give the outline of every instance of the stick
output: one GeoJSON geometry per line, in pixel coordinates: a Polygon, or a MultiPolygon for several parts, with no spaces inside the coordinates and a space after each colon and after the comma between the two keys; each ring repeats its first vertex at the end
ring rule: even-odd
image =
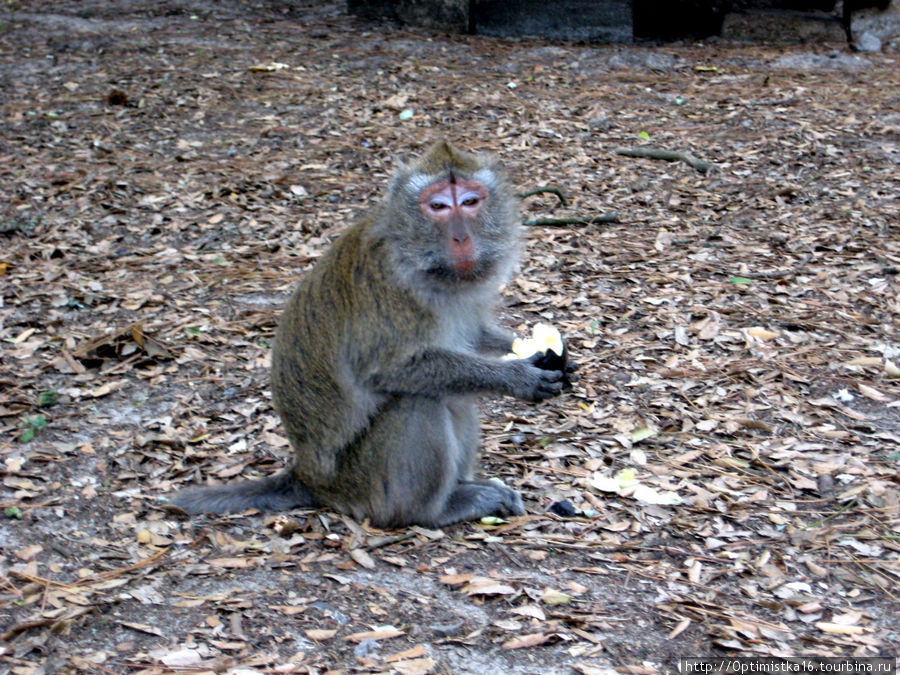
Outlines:
{"type": "Polygon", "coordinates": [[[702,173],[706,173],[715,167],[714,163],[707,162],[699,159],[688,153],[651,148],[616,148],[615,153],[621,155],[632,157],[658,159],[668,161],[682,161],[702,173]]]}
{"type": "Polygon", "coordinates": [[[528,197],[545,193],[550,193],[556,195],[558,198],[562,207],[566,207],[568,203],[567,199],[561,189],[550,186],[536,188],[516,195],[521,199],[524,199],[528,197]]]}
{"type": "Polygon", "coordinates": [[[536,218],[523,221],[523,225],[528,227],[539,226],[548,226],[552,227],[572,225],[585,225],[616,222],[619,214],[616,210],[600,216],[589,218],[581,218],[577,217],[554,219],[536,218]]]}

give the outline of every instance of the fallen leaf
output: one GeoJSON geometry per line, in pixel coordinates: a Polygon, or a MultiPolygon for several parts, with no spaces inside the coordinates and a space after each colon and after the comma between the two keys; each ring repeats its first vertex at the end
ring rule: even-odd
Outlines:
{"type": "Polygon", "coordinates": [[[222,568],[249,568],[257,566],[257,561],[253,558],[242,558],[233,557],[229,558],[217,558],[206,561],[213,567],[222,568]]]}
{"type": "Polygon", "coordinates": [[[20,560],[27,561],[33,560],[43,549],[42,545],[34,544],[15,551],[15,554],[20,560]]]}
{"type": "Polygon", "coordinates": [[[195,665],[202,662],[202,658],[196,649],[182,649],[162,655],[159,659],[163,664],[172,667],[186,667],[195,665]]]}
{"type": "Polygon", "coordinates": [[[376,564],[373,558],[363,549],[360,548],[350,549],[349,555],[356,563],[367,569],[372,570],[376,568],[376,564]]]}
{"type": "Polygon", "coordinates": [[[427,652],[427,647],[424,645],[419,645],[385,657],[384,660],[387,663],[391,663],[404,660],[418,658],[425,655],[427,652]]]}
{"type": "Polygon", "coordinates": [[[900,378],[900,368],[896,365],[890,360],[886,359],[884,367],[885,373],[891,378],[900,378]]]}
{"type": "Polygon", "coordinates": [[[824,632],[833,634],[854,635],[859,635],[864,633],[864,629],[860,626],[839,624],[826,622],[816,622],[815,626],[824,632]]]}
{"type": "Polygon", "coordinates": [[[549,640],[550,636],[544,633],[534,633],[510,639],[500,645],[505,649],[517,649],[534,647],[544,644],[549,640]]]}
{"type": "Polygon", "coordinates": [[[679,621],[673,629],[667,636],[667,639],[673,639],[679,635],[690,626],[692,620],[685,618],[679,621]]]}
{"type": "Polygon", "coordinates": [[[780,337],[779,333],[757,326],[746,329],[748,334],[762,341],[770,341],[780,337]]]}
{"type": "Polygon", "coordinates": [[[510,609],[511,613],[535,619],[539,621],[546,621],[546,616],[543,610],[537,605],[531,604],[528,604],[510,609]]]}
{"type": "Polygon", "coordinates": [[[470,582],[461,588],[462,591],[468,595],[511,595],[517,592],[512,586],[487,578],[476,577],[470,582]]]}
{"type": "Polygon", "coordinates": [[[632,433],[631,438],[632,442],[636,443],[651,437],[657,434],[656,430],[650,427],[643,427],[636,430],[632,433]]]}
{"type": "Polygon", "coordinates": [[[428,657],[423,658],[401,661],[393,663],[393,670],[400,675],[427,675],[436,671],[438,663],[435,659],[428,657]]]}
{"type": "Polygon", "coordinates": [[[866,397],[879,402],[887,402],[893,399],[874,388],[861,383],[857,385],[861,393],[866,397]]]}
{"type": "Polygon", "coordinates": [[[548,587],[542,592],[540,599],[543,603],[550,606],[554,606],[568,604],[572,601],[572,596],[566,593],[548,587]]]}
{"type": "Polygon", "coordinates": [[[389,639],[400,636],[405,634],[405,632],[392,627],[386,627],[370,631],[360,632],[346,636],[342,639],[358,643],[367,640],[376,640],[389,639]]]}

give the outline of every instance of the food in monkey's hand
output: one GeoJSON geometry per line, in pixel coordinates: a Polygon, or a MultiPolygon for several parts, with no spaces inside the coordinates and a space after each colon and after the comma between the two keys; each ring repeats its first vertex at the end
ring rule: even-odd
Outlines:
{"type": "Polygon", "coordinates": [[[534,325],[531,337],[525,339],[517,338],[512,342],[512,353],[503,357],[508,359],[527,358],[539,355],[534,361],[534,365],[544,370],[559,370],[565,373],[571,372],[568,362],[568,351],[565,342],[558,329],[548,324],[539,323],[534,325]]]}

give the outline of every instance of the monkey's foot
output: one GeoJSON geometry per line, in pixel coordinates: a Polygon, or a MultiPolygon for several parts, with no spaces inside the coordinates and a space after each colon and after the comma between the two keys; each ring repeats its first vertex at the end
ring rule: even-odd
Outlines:
{"type": "Polygon", "coordinates": [[[485,481],[483,482],[461,482],[450,496],[444,510],[438,519],[437,526],[442,526],[461,521],[476,520],[486,516],[494,516],[505,517],[525,514],[525,511],[521,497],[517,491],[494,482],[485,481]]]}

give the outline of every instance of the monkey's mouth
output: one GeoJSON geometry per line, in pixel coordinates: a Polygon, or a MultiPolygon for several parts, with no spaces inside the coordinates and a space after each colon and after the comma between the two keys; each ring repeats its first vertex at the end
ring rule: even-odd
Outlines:
{"type": "Polygon", "coordinates": [[[472,259],[466,259],[468,260],[456,261],[452,265],[435,265],[427,268],[426,272],[431,278],[443,281],[454,283],[473,281],[478,281],[485,277],[488,272],[487,266],[482,262],[472,259]]]}
{"type": "Polygon", "coordinates": [[[473,259],[461,259],[454,262],[453,268],[460,277],[465,279],[467,278],[474,277],[478,268],[477,261],[473,259]]]}

